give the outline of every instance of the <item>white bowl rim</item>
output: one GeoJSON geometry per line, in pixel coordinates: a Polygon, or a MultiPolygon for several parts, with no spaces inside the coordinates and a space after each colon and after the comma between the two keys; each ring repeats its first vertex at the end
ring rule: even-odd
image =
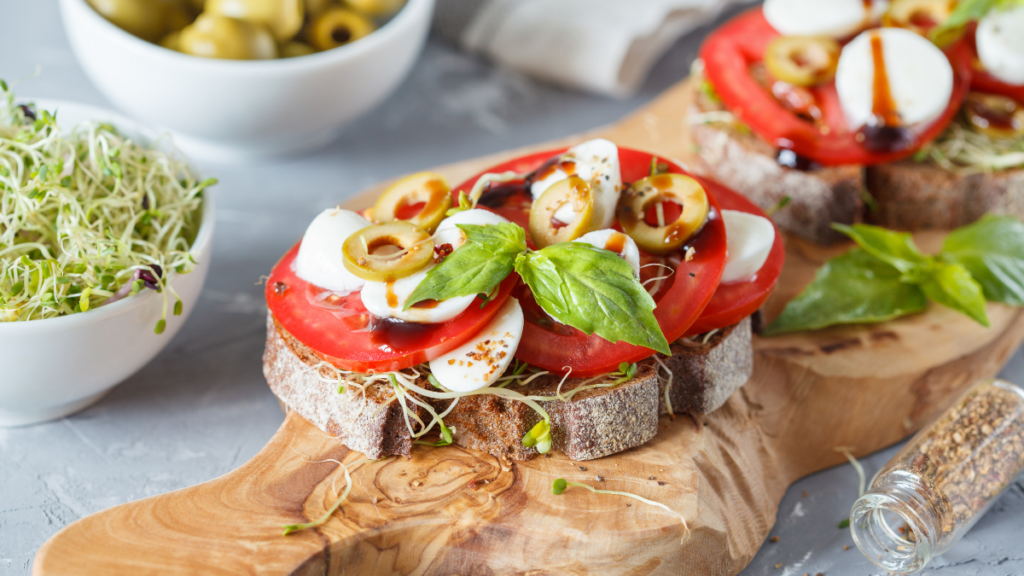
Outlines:
{"type": "Polygon", "coordinates": [[[349,44],[325,51],[298,57],[261,60],[234,60],[199,57],[181,53],[141,39],[123,30],[107,20],[88,4],[87,0],[62,0],[62,5],[76,2],[85,13],[84,17],[105,28],[120,41],[135,45],[141,50],[154,58],[172,62],[189,64],[212,72],[245,75],[315,68],[339,61],[358,58],[361,54],[371,51],[389,40],[392,35],[403,32],[407,22],[415,17],[414,13],[429,4],[432,0],[408,0],[399,12],[383,26],[367,36],[349,44]]]}
{"type": "MultiPolygon", "coordinates": [[[[119,301],[84,312],[36,320],[8,322],[0,322],[0,333],[10,334],[20,329],[27,331],[40,328],[45,325],[46,329],[68,327],[79,324],[99,321],[128,311],[133,308],[145,305],[149,300],[160,295],[154,291],[123,298],[119,301]]],[[[68,100],[20,97],[16,100],[31,102],[42,108],[51,109],[62,105],[72,106],[107,116],[104,120],[114,125],[119,129],[133,130],[152,140],[156,139],[154,131],[113,111],[100,107],[68,100]]],[[[190,249],[190,253],[204,253],[206,258],[210,257],[209,248],[213,235],[215,205],[211,194],[204,191],[202,207],[203,213],[196,237],[190,249]]],[[[168,281],[179,274],[167,271],[168,281]]]]}

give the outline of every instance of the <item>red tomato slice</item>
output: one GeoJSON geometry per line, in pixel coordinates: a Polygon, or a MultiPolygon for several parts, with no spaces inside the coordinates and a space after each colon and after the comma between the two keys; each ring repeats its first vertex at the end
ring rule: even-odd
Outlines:
{"type": "Polygon", "coordinates": [[[767,44],[779,35],[764,18],[761,8],[755,8],[738,16],[710,35],[705,41],[700,52],[708,79],[727,108],[758,135],[774,145],[791,150],[822,165],[870,165],[894,161],[908,156],[944,131],[959,109],[971,84],[972,68],[971,51],[964,41],[957,42],[946,50],[954,71],[954,86],[950,104],[942,115],[916,137],[916,145],[902,151],[887,153],[872,152],[856,139],[856,133],[848,129],[833,82],[810,88],[828,126],[828,133],[824,134],[812,122],[802,119],[782,106],[748,71],[751,65],[762,61],[767,44]]]}
{"type": "Polygon", "coordinates": [[[461,345],[477,334],[498,312],[518,282],[518,277],[514,274],[502,282],[494,299],[482,306],[475,303],[459,316],[442,324],[427,324],[383,322],[371,329],[371,316],[363,306],[358,292],[339,299],[322,289],[312,285],[295,275],[292,265],[300,247],[297,243],[275,266],[266,285],[265,295],[269,309],[277,320],[294,337],[317,353],[321,358],[342,369],[363,373],[393,371],[411,367],[442,355],[461,345]]]}
{"type": "MultiPolygon", "coordinates": [[[[651,356],[653,352],[649,349],[622,342],[613,343],[595,335],[588,335],[574,328],[553,321],[534,300],[528,288],[522,285],[514,292],[523,307],[526,320],[524,331],[516,356],[529,364],[557,373],[564,373],[569,370],[574,377],[594,376],[616,370],[620,362],[634,362],[651,356]]],[[[694,248],[694,258],[681,263],[669,281],[670,285],[661,291],[654,314],[668,341],[672,342],[682,336],[703,310],[715,292],[724,269],[726,244],[725,229],[720,217],[709,221],[690,245],[694,248]]],[[[535,170],[548,159],[565,150],[553,150],[530,155],[493,167],[462,184],[454,190],[469,192],[476,181],[482,174],[513,170],[524,174],[535,170]]],[[[521,184],[518,190],[503,191],[497,202],[490,198],[491,189],[482,197],[480,205],[510,218],[525,213],[528,222],[528,206],[524,211],[525,186],[521,184]]],[[[650,153],[618,148],[623,182],[636,181],[648,175],[652,157],[650,153]]],[[[676,164],[668,162],[669,172],[689,174],[676,164]]],[[[709,200],[717,210],[718,204],[713,193],[708,193],[709,200]]]]}
{"type": "MultiPolygon", "coordinates": [[[[691,336],[732,325],[755,312],[769,297],[780,275],[785,260],[785,248],[781,233],[776,229],[774,242],[766,262],[751,281],[720,285],[698,319],[688,329],[685,336],[691,336]]],[[[722,209],[739,211],[767,218],[766,214],[757,206],[739,194],[714,182],[705,181],[705,186],[712,190],[722,209]]]]}

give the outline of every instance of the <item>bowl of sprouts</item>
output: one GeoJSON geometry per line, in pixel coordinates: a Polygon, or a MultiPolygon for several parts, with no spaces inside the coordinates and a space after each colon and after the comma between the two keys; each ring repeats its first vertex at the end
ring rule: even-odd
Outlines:
{"type": "Polygon", "coordinates": [[[109,111],[70,102],[45,101],[19,103],[7,85],[0,80],[0,367],[0,426],[21,426],[58,418],[87,407],[151,360],[173,338],[196,303],[209,266],[213,228],[213,205],[207,190],[217,181],[202,178],[172,149],[170,142],[109,111]]]}
{"type": "Polygon", "coordinates": [[[231,162],[295,154],[324,146],[335,139],[345,125],[364,114],[391,94],[411,70],[429,31],[435,0],[208,0],[198,16],[191,0],[60,0],[63,24],[75,56],[94,85],[120,109],[146,125],[172,132],[177,147],[196,159],[231,162]],[[177,6],[186,17],[145,19],[139,16],[177,6]]]}

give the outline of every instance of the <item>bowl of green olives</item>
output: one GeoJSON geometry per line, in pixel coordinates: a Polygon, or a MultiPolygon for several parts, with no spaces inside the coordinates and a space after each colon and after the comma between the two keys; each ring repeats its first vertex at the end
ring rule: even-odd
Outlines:
{"type": "Polygon", "coordinates": [[[427,37],[435,0],[60,0],[62,20],[74,53],[89,78],[110,101],[139,120],[172,133],[175,144],[191,157],[214,161],[242,161],[265,157],[291,155],[321,147],[334,140],[345,125],[383,101],[408,74],[427,37]]]}

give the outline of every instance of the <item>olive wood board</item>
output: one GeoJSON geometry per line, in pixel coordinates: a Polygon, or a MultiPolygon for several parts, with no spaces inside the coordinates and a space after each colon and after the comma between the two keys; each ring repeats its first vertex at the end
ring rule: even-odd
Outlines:
{"type": "MultiPolygon", "coordinates": [[[[1024,339],[1023,310],[990,304],[990,329],[944,307],[933,306],[925,313],[874,326],[847,327],[755,340],[754,376],[721,409],[705,417],[662,417],[657,438],[644,446],[597,460],[577,464],[559,454],[513,463],[460,447],[415,447],[411,459],[397,458],[352,466],[353,489],[344,505],[320,528],[282,537],[282,526],[319,518],[346,484],[336,461],[353,462],[363,459],[292,412],[262,451],[237,470],[200,485],[107,509],[65,527],[42,546],[33,565],[36,575],[150,574],[433,575],[733,575],[747,565],[771,529],[787,486],[802,476],[844,461],[836,447],[847,447],[859,457],[900,441],[939,413],[973,380],[995,375],[1024,339]],[[621,496],[597,495],[575,488],[558,497],[551,493],[552,480],[562,477],[612,490],[626,491],[663,503],[686,518],[688,531],[677,516],[621,496]]],[[[684,80],[643,109],[612,126],[572,138],[437,168],[455,184],[503,159],[600,135],[620,144],[686,162],[691,153],[686,115],[691,89],[684,80]]],[[[824,249],[787,237],[787,261],[775,293],[764,308],[769,320],[810,281],[821,262],[845,248],[824,249]]],[[[372,203],[379,186],[345,204],[359,209],[372,203]]],[[[936,249],[942,237],[938,232],[916,236],[923,248],[936,249]]]]}

